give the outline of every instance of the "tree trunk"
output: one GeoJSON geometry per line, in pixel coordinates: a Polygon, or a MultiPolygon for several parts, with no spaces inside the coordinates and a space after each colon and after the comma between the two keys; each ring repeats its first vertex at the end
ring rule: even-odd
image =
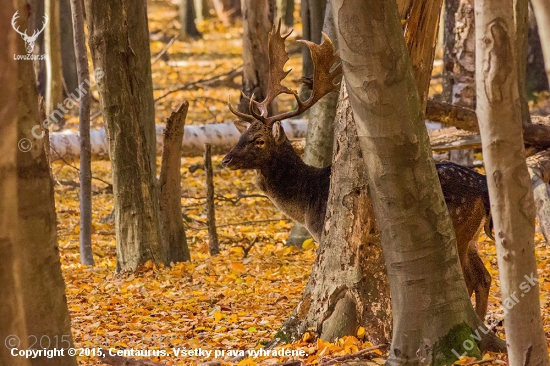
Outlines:
{"type": "MultiPolygon", "coordinates": [[[[467,354],[479,356],[479,350],[473,343],[471,330],[483,324],[475,313],[468,297],[458,257],[456,241],[433,161],[424,122],[421,118],[419,99],[395,3],[381,0],[332,0],[339,36],[340,53],[351,105],[356,123],[363,158],[368,170],[368,179],[377,221],[379,226],[391,290],[393,317],[393,336],[388,365],[417,364],[445,365],[457,360],[453,350],[464,350],[464,341],[473,344],[465,350],[467,354]],[[397,106],[395,100],[401,101],[397,106]]],[[[498,343],[490,332],[481,335],[481,349],[493,342],[498,343]]]]}
{"type": "Polygon", "coordinates": [[[529,15],[528,49],[527,54],[527,63],[526,86],[528,98],[532,97],[533,93],[545,90],[549,90],[549,81],[546,75],[544,58],[542,50],[542,46],[538,28],[534,12],[530,8],[529,15]]]}
{"type": "Polygon", "coordinates": [[[389,290],[379,237],[368,191],[366,166],[362,160],[352,113],[344,86],[342,88],[335,125],[334,163],[332,167],[331,184],[324,231],[312,273],[301,300],[276,337],[281,341],[295,341],[308,329],[312,329],[323,339],[329,341],[347,335],[355,335],[360,326],[364,327],[367,338],[374,343],[385,343],[390,339],[391,317],[389,290]]]}
{"type": "Polygon", "coordinates": [[[526,162],[533,186],[534,195],[537,212],[537,217],[541,231],[548,243],[550,243],[550,170],[550,151],[546,150],[547,151],[542,151],[528,158],[526,162]]]}
{"type": "MultiPolygon", "coordinates": [[[[459,0],[458,10],[455,16],[455,35],[454,52],[455,58],[454,62],[453,79],[451,103],[472,109],[475,109],[475,105],[476,101],[475,96],[475,31],[474,0],[459,0]]],[[[472,149],[467,150],[457,150],[451,151],[450,160],[458,164],[466,166],[473,166],[474,155],[472,149]]]]}
{"type": "MultiPolygon", "coordinates": [[[[303,159],[306,164],[321,168],[330,166],[332,162],[332,150],[334,135],[334,130],[333,126],[335,119],[338,96],[336,93],[329,93],[317,102],[309,111],[309,120],[313,123],[308,123],[308,128],[305,149],[303,159]]],[[[286,244],[294,246],[301,247],[302,243],[311,236],[305,227],[295,221],[289,238],[286,244]]],[[[337,38],[331,6],[327,6],[323,28],[323,32],[328,35],[331,40],[334,40],[335,49],[338,49],[337,38]]]]}
{"type": "Polygon", "coordinates": [[[184,101],[176,112],[173,112],[167,122],[164,132],[164,147],[162,153],[162,160],[160,178],[159,184],[160,188],[160,211],[162,223],[162,227],[163,241],[166,248],[167,257],[167,261],[175,263],[191,260],[182,219],[181,194],[181,148],[184,131],[185,120],[189,106],[188,102],[184,101]]]}
{"type": "Polygon", "coordinates": [[[151,260],[157,263],[169,264],[161,240],[161,231],[155,172],[155,130],[146,4],[146,0],[116,0],[105,2],[86,0],[86,9],[90,38],[90,47],[95,67],[100,69],[105,74],[98,84],[101,105],[109,139],[109,151],[113,174],[113,188],[115,208],[115,220],[117,247],[117,270],[135,270],[139,265],[151,260]]]}
{"type": "Polygon", "coordinates": [[[17,81],[18,67],[22,62],[14,60],[13,55],[17,53],[17,43],[22,41],[10,26],[11,18],[16,10],[13,2],[9,2],[0,7],[0,62],[3,66],[0,70],[0,83],[2,87],[2,103],[0,107],[0,136],[0,177],[0,224],[0,272],[0,336],[5,343],[0,349],[0,365],[31,366],[29,359],[22,357],[15,357],[11,355],[11,348],[28,349],[23,294],[21,273],[22,269],[21,248],[18,244],[19,240],[18,235],[17,152],[18,137],[17,130],[17,81]],[[18,337],[21,343],[17,342],[18,337]]]}
{"type": "Polygon", "coordinates": [[[92,177],[91,166],[90,118],[89,71],[88,60],[85,40],[82,4],[80,0],[70,0],[69,3],[72,15],[71,27],[73,28],[74,40],[73,48],[77,58],[78,84],[80,85],[82,92],[79,105],[79,124],[80,146],[80,246],[81,263],[87,265],[94,265],[92,249],[92,192],[91,181],[92,177]]]}
{"type": "MultiPolygon", "coordinates": [[[[477,111],[483,145],[483,152],[488,180],[492,217],[494,223],[502,298],[505,309],[505,322],[509,361],[511,365],[549,365],[549,360],[540,312],[539,289],[534,245],[535,209],[533,194],[525,160],[525,154],[522,136],[522,125],[518,91],[514,26],[514,8],[512,0],[487,0],[476,2],[476,72],[477,111]],[[515,294],[521,295],[520,301],[515,294]]],[[[518,39],[526,34],[517,34],[518,39]]]]}
{"type": "MultiPolygon", "coordinates": [[[[63,339],[66,347],[72,347],[70,320],[66,301],[64,281],[62,277],[56,230],[56,219],[53,182],[44,147],[46,140],[33,138],[31,132],[33,127],[41,124],[42,120],[38,110],[38,97],[35,85],[35,79],[32,62],[26,61],[18,61],[18,79],[17,88],[18,108],[17,112],[19,139],[26,138],[32,141],[32,148],[28,151],[20,150],[17,155],[17,164],[18,180],[17,185],[18,219],[18,246],[22,260],[22,271],[21,282],[27,322],[27,332],[20,336],[33,335],[48,337],[52,343],[56,339],[63,339]]],[[[65,365],[76,366],[76,359],[65,353],[65,357],[45,358],[36,358],[31,360],[32,365],[65,365]]],[[[26,1],[20,0],[18,8],[20,14],[25,14],[26,1]]],[[[19,42],[19,54],[24,52],[23,43],[19,42]]],[[[22,27],[26,28],[26,19],[21,19],[22,27]]]]}
{"type": "Polygon", "coordinates": [[[74,46],[74,36],[70,0],[60,0],[60,27],[63,31],[60,34],[60,43],[62,66],[62,75],[65,88],[68,93],[75,92],[79,85],[76,61],[77,58],[74,46]]]}
{"type": "Polygon", "coordinates": [[[443,102],[452,103],[452,91],[454,80],[453,70],[456,57],[455,50],[455,34],[454,32],[456,24],[455,19],[459,4],[458,0],[445,0],[444,23],[444,36],[443,69],[443,102]]]}
{"type": "Polygon", "coordinates": [[[211,153],[211,144],[205,144],[204,160],[206,183],[206,200],[207,222],[208,230],[209,250],[210,256],[218,255],[220,252],[215,217],[214,185],[213,178],[213,171],[211,153]]]}
{"type": "Polygon", "coordinates": [[[285,27],[289,28],[293,27],[294,23],[294,18],[295,0],[276,0],[277,10],[277,19],[282,19],[285,27]]]}
{"type": "MultiPolygon", "coordinates": [[[[27,1],[30,6],[29,19],[29,23],[32,29],[41,29],[43,24],[45,13],[49,14],[45,9],[45,0],[29,0],[27,1]]],[[[45,98],[46,90],[46,62],[45,58],[34,60],[34,66],[38,91],[39,95],[45,98]]],[[[45,44],[45,32],[42,32],[36,39],[33,55],[43,55],[46,53],[45,44]]]]}
{"type": "Polygon", "coordinates": [[[518,89],[519,101],[521,109],[521,115],[522,123],[527,124],[531,123],[529,108],[527,98],[526,82],[527,62],[527,52],[528,48],[527,43],[528,39],[527,38],[529,27],[528,19],[529,15],[529,0],[513,0],[514,8],[514,21],[516,38],[515,43],[516,66],[518,89]]]}
{"type": "Polygon", "coordinates": [[[546,0],[531,0],[531,2],[536,19],[539,32],[540,38],[542,42],[542,51],[544,56],[545,66],[547,77],[550,85],[550,42],[547,40],[550,40],[550,2],[546,0]]]}
{"type": "Polygon", "coordinates": [[[63,82],[60,35],[59,1],[55,0],[45,0],[45,4],[46,12],[49,17],[49,21],[46,27],[44,40],[46,53],[46,77],[47,77],[45,102],[46,106],[46,113],[48,117],[53,113],[59,117],[59,123],[62,127],[64,123],[64,115],[57,105],[63,101],[63,82]]]}
{"type": "Polygon", "coordinates": [[[222,22],[223,25],[227,27],[232,25],[238,17],[242,16],[241,7],[241,0],[213,0],[214,8],[218,17],[222,22]]]}
{"type": "MultiPolygon", "coordinates": [[[[302,0],[300,4],[300,10],[302,22],[302,39],[314,42],[318,44],[322,38],[321,34],[325,17],[325,11],[328,1],[326,0],[302,0]]],[[[311,78],[313,75],[313,62],[308,48],[306,45],[302,45],[302,77],[307,78],[311,78]]],[[[307,100],[311,93],[310,89],[304,85],[300,91],[300,96],[301,100],[307,100]]]]}
{"type": "MultiPolygon", "coordinates": [[[[268,34],[271,30],[273,24],[274,10],[274,0],[244,0],[243,5],[243,90],[244,94],[250,97],[254,94],[255,100],[260,101],[264,99],[267,93],[269,69],[268,56],[268,34]]],[[[239,111],[245,113],[249,113],[249,103],[242,97],[239,106],[239,111]]]]}
{"type": "Polygon", "coordinates": [[[420,111],[425,111],[430,84],[439,27],[439,21],[443,0],[437,0],[428,2],[420,1],[415,1],[410,11],[405,31],[405,38],[411,59],[412,66],[420,100],[420,111]]]}
{"type": "Polygon", "coordinates": [[[194,39],[198,39],[202,38],[202,34],[198,30],[195,23],[196,14],[194,0],[180,0],[179,11],[179,17],[181,26],[179,34],[180,39],[184,39],[187,37],[194,39]]]}

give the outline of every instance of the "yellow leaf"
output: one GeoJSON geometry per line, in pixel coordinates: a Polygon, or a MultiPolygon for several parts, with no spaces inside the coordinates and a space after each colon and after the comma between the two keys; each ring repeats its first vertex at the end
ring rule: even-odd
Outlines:
{"type": "Polygon", "coordinates": [[[223,317],[223,314],[221,312],[217,311],[214,314],[214,319],[217,324],[223,317]]]}
{"type": "Polygon", "coordinates": [[[359,339],[363,339],[365,336],[365,332],[366,334],[365,328],[361,326],[357,331],[357,338],[359,339]]]}
{"type": "Polygon", "coordinates": [[[242,273],[246,271],[246,266],[241,263],[237,262],[232,262],[231,267],[232,265],[232,269],[236,272],[242,273]]]}
{"type": "Polygon", "coordinates": [[[302,244],[302,249],[308,250],[309,249],[313,247],[314,247],[314,242],[313,238],[311,238],[304,240],[304,242],[302,244]]]}

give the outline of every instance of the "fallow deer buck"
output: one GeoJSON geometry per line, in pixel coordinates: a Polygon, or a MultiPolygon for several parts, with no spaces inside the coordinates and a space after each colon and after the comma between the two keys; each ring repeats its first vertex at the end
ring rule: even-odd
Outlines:
{"type": "MultiPolygon", "coordinates": [[[[305,225],[316,241],[320,242],[324,221],[329,191],[331,167],[321,168],[306,165],[297,154],[286,136],[280,121],[303,113],[325,95],[339,88],[332,81],[341,71],[341,65],[333,66],[339,59],[329,38],[323,33],[324,42],[319,45],[306,41],[298,41],[306,44],[310,50],[314,65],[311,96],[303,103],[294,91],[280,84],[290,71],[284,71],[284,65],[289,60],[283,43],[289,34],[280,36],[280,23],[277,29],[273,28],[269,35],[269,75],[267,96],[260,102],[255,101],[253,95],[249,100],[249,114],[238,112],[229,104],[230,110],[239,118],[234,122],[241,135],[237,144],[223,159],[222,164],[231,169],[250,169],[256,171],[256,183],[275,205],[289,217],[305,225]],[[294,96],[298,105],[295,110],[268,117],[268,106],[279,94],[290,94],[294,96]]],[[[471,243],[479,234],[481,227],[489,222],[489,199],[485,176],[471,170],[452,163],[439,163],[437,169],[446,202],[456,234],[459,257],[470,297],[475,291],[476,297],[476,312],[483,319],[486,313],[491,278],[478,254],[475,244],[471,243]]]]}

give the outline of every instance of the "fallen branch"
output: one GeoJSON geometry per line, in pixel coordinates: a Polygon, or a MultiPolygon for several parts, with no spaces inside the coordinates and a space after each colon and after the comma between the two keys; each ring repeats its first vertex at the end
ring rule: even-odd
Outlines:
{"type": "Polygon", "coordinates": [[[174,37],[172,37],[168,43],[155,57],[151,62],[151,65],[153,65],[166,53],[168,49],[172,46],[176,39],[175,35],[174,37]]]}
{"type": "Polygon", "coordinates": [[[248,255],[248,254],[256,242],[257,241],[257,237],[254,237],[250,244],[246,247],[243,245],[235,245],[235,247],[239,247],[243,249],[243,259],[247,257],[248,255]]]}
{"type": "Polygon", "coordinates": [[[480,360],[472,361],[474,362],[464,364],[463,366],[469,366],[478,365],[498,360],[495,358],[490,358],[488,359],[480,360]]]}
{"type": "Polygon", "coordinates": [[[382,344],[378,345],[375,345],[359,351],[355,353],[332,358],[327,358],[329,357],[323,358],[320,362],[321,366],[328,366],[336,363],[350,360],[360,358],[366,354],[376,350],[389,347],[389,344],[382,344]]]}

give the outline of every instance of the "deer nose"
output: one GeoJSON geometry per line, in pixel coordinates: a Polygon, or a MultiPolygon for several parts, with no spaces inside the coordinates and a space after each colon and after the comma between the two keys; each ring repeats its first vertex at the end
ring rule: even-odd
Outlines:
{"type": "Polygon", "coordinates": [[[224,168],[228,166],[232,159],[231,157],[226,156],[222,161],[221,163],[224,168]]]}

